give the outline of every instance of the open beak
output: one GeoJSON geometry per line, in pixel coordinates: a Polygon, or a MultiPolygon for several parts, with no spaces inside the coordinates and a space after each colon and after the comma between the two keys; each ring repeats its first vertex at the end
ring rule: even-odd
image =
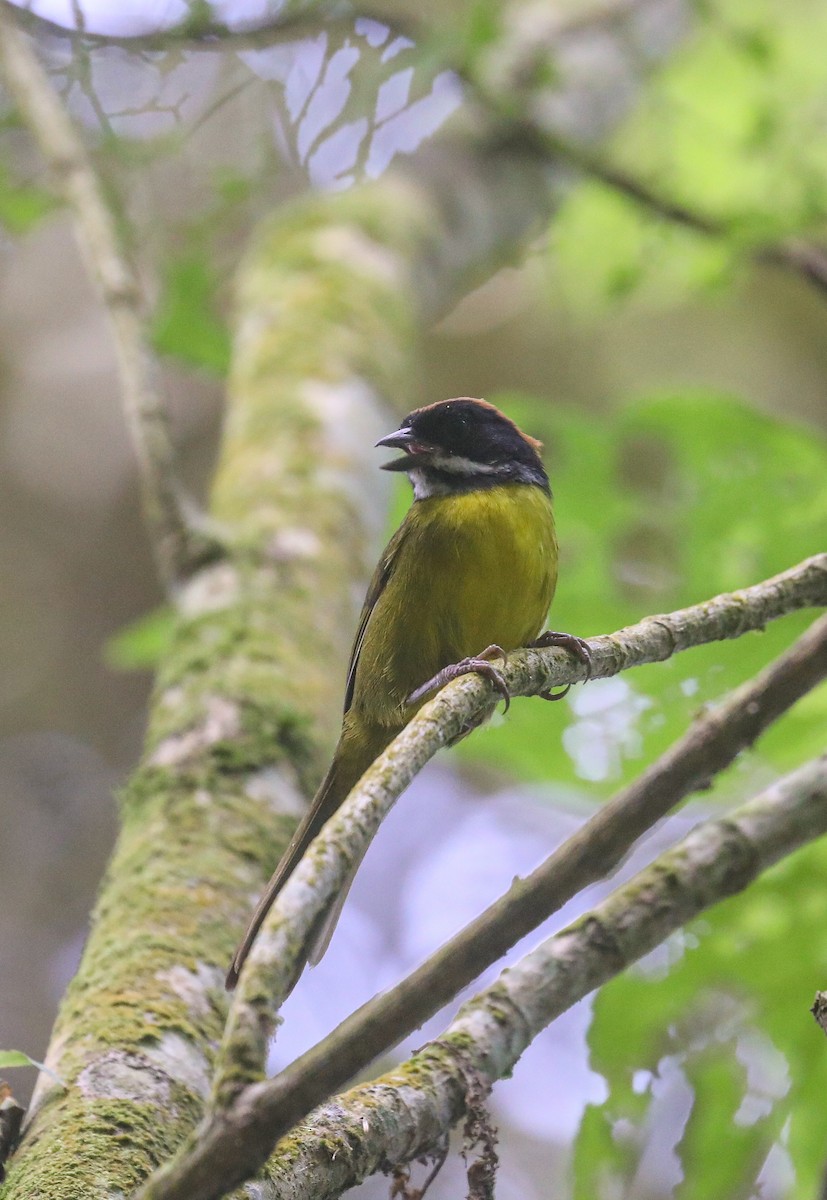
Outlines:
{"type": "Polygon", "coordinates": [[[401,428],[377,440],[376,447],[386,447],[402,449],[406,452],[403,456],[381,465],[381,469],[393,471],[407,471],[410,465],[411,445],[414,439],[410,429],[401,428]]]}

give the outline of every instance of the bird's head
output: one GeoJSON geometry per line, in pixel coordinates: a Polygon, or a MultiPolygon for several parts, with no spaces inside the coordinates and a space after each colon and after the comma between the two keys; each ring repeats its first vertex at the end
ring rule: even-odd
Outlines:
{"type": "Polygon", "coordinates": [[[479,399],[463,397],[443,401],[415,410],[405,417],[398,429],[378,441],[375,445],[402,449],[403,455],[382,465],[384,470],[407,472],[413,485],[416,499],[424,499],[430,496],[490,487],[505,483],[531,483],[548,489],[548,479],[539,454],[541,444],[521,431],[517,425],[491,404],[479,399]]]}

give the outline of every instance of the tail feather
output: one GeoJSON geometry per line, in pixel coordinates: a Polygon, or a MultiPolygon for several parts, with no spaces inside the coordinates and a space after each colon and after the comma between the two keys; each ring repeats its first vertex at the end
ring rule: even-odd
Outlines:
{"type": "MultiPolygon", "coordinates": [[[[341,804],[367,768],[393,737],[395,729],[382,726],[361,726],[347,720],[330,767],[315,796],[306,815],[300,823],[255,909],[243,938],[235,954],[226,978],[226,987],[230,991],[235,987],[241,968],[272,905],[305,854],[310,844],[341,804]]],[[[319,961],[326,949],[357,867],[356,863],[338,898],[321,920],[311,942],[308,956],[313,965],[319,961]]]]}
{"type": "Polygon", "coordinates": [[[306,852],[310,844],[339,806],[343,798],[339,784],[337,761],[335,757],[315,796],[307,813],[300,823],[255,908],[243,938],[234,956],[226,978],[226,988],[231,991],[235,986],[242,966],[271,907],[306,852]]]}
{"type": "Polygon", "coordinates": [[[361,856],[354,864],[337,895],[334,902],[324,917],[322,922],[307,948],[307,962],[312,967],[318,965],[326,952],[334,933],[352,885],[362,860],[361,856]]]}

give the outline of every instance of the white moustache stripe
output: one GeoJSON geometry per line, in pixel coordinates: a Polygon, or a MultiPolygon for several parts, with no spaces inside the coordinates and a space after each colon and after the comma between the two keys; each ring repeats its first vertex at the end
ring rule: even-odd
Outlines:
{"type": "Polygon", "coordinates": [[[477,462],[461,456],[450,456],[430,455],[428,462],[428,468],[464,475],[485,474],[495,474],[500,468],[498,466],[477,462]]]}
{"type": "Polygon", "coordinates": [[[478,463],[462,456],[430,456],[428,466],[424,468],[411,467],[408,472],[414,491],[414,499],[421,500],[432,496],[450,494],[463,486],[458,481],[455,485],[452,481],[436,478],[432,472],[439,471],[468,479],[485,475],[503,474],[504,470],[503,465],[497,466],[478,463]]]}

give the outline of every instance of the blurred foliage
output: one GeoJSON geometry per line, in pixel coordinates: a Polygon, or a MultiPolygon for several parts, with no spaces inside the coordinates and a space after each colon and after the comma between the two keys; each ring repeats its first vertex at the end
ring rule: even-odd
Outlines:
{"type": "Polygon", "coordinates": [[[0,224],[9,234],[16,235],[24,234],[42,218],[55,209],[55,203],[50,194],[38,186],[15,179],[5,163],[0,159],[0,224]]]}
{"type": "Polygon", "coordinates": [[[815,0],[702,0],[695,34],[651,80],[632,116],[602,152],[633,180],[640,180],[657,195],[723,227],[720,239],[694,232],[643,208],[602,184],[587,182],[570,193],[553,227],[555,282],[580,313],[594,315],[619,300],[656,305],[722,286],[731,278],[742,251],[793,234],[822,233],[827,213],[827,142],[824,137],[827,84],[823,50],[827,37],[827,7],[815,0]]]}
{"type": "Polygon", "coordinates": [[[717,292],[731,283],[738,270],[740,247],[732,240],[707,236],[653,214],[626,196],[597,182],[584,182],[567,198],[552,229],[554,288],[560,290],[570,308],[581,317],[592,320],[619,303],[658,306],[673,304],[688,295],[717,292]]]}
{"type": "Polygon", "coordinates": [[[163,291],[154,322],[153,343],[158,353],[170,355],[219,375],[227,374],[230,356],[230,335],[226,324],[215,311],[214,302],[217,279],[208,259],[187,254],[172,261],[164,272],[163,291]]]}
{"type": "Polygon", "coordinates": [[[231,354],[231,334],[226,316],[228,285],[233,273],[227,266],[255,220],[253,181],[248,176],[227,167],[210,172],[200,209],[175,229],[176,245],[160,266],[160,294],[153,320],[152,338],[156,351],[219,376],[227,375],[231,354]]]}
{"type": "Polygon", "coordinates": [[[123,671],[154,669],[160,661],[170,644],[176,620],[176,614],[171,606],[163,605],[144,615],[115,633],[105,644],[103,654],[104,662],[113,669],[123,671]]]}
{"type": "Polygon", "coordinates": [[[641,173],[666,181],[675,197],[725,221],[749,244],[812,226],[827,217],[827,148],[823,136],[825,81],[823,49],[827,35],[827,9],[817,0],[718,0],[698,6],[702,19],[697,36],[652,83],[618,145],[619,153],[641,173]]]}
{"type": "Polygon", "coordinates": [[[691,1107],[676,1149],[683,1180],[673,1193],[680,1200],[763,1195],[758,1182],[770,1153],[789,1159],[785,1169],[796,1181],[783,1195],[815,1197],[824,1168],[823,1094],[827,1080],[823,1034],[807,1011],[827,972],[827,898],[823,884],[827,868],[827,847],[817,842],[776,866],[744,894],[714,909],[687,934],[675,940],[677,959],[665,974],[638,966],[600,991],[589,1036],[593,1068],[604,1077],[610,1092],[605,1103],[587,1110],[578,1142],[576,1158],[577,1197],[601,1200],[609,1177],[630,1187],[644,1148],[651,1139],[658,1080],[665,1067],[682,1072],[691,1087],[691,1107]]]}

